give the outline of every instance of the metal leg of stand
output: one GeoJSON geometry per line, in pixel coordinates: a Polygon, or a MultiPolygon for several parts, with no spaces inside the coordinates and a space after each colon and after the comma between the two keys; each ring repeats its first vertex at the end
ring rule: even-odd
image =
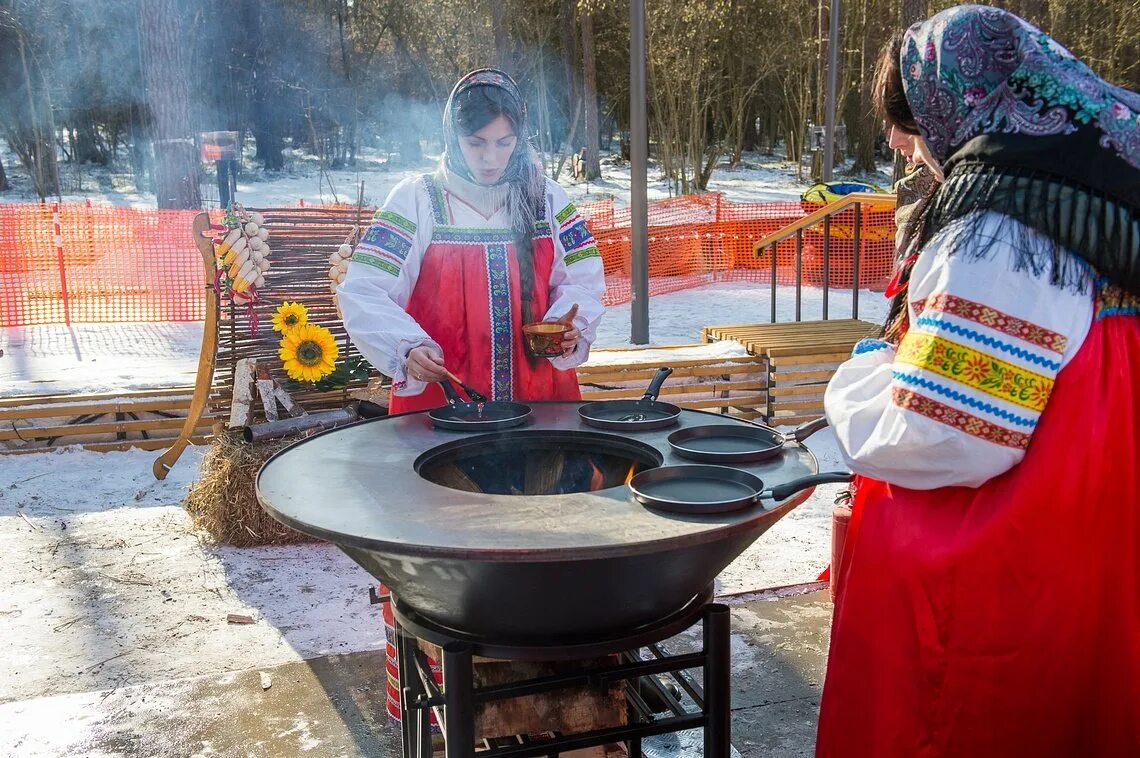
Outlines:
{"type": "Polygon", "coordinates": [[[443,652],[444,705],[446,758],[474,758],[475,748],[473,690],[474,686],[472,653],[470,645],[456,642],[444,645],[443,652]]]}
{"type": "Polygon", "coordinates": [[[642,758],[642,753],[641,738],[636,738],[628,741],[627,746],[628,758],[642,758]]]}
{"type": "Polygon", "coordinates": [[[730,611],[727,605],[715,603],[707,606],[704,612],[703,637],[705,660],[704,669],[705,699],[704,758],[728,758],[730,754],[731,722],[730,611]]]}
{"type": "Polygon", "coordinates": [[[422,753],[422,746],[416,744],[413,718],[417,712],[408,707],[413,696],[412,683],[418,681],[413,654],[415,641],[405,634],[397,622],[395,627],[398,673],[400,685],[401,731],[402,758],[418,758],[422,753]]]}

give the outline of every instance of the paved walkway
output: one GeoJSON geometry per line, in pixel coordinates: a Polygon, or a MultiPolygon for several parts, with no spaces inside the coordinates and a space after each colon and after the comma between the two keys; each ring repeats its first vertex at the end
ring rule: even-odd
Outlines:
{"type": "MultiPolygon", "coordinates": [[[[297,756],[371,756],[396,758],[399,754],[398,738],[388,726],[383,708],[384,668],[380,652],[364,652],[316,659],[262,670],[153,682],[111,690],[31,699],[0,704],[0,756],[76,756],[297,756]]],[[[742,756],[809,756],[813,753],[816,719],[826,658],[831,606],[824,592],[769,600],[759,600],[733,605],[733,743],[742,756]]],[[[667,643],[671,653],[699,646],[699,629],[667,643]]]]}

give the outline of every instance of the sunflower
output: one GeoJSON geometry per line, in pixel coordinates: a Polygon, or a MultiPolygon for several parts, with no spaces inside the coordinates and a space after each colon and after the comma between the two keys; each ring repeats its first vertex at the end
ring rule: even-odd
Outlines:
{"type": "Polygon", "coordinates": [[[307,310],[303,303],[284,301],[276,310],[272,319],[273,329],[284,334],[297,327],[307,324],[307,310]]]}
{"type": "Polygon", "coordinates": [[[281,341],[279,355],[284,364],[284,368],[288,376],[295,381],[315,382],[334,371],[339,349],[331,332],[325,327],[306,323],[286,331],[281,341]]]}

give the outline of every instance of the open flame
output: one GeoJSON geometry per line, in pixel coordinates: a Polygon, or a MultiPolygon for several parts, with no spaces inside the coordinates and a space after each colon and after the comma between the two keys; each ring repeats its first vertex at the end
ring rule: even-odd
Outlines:
{"type": "Polygon", "coordinates": [[[635,473],[636,469],[636,464],[631,464],[628,473],[624,479],[623,484],[628,485],[632,479],[635,473]]]}
{"type": "Polygon", "coordinates": [[[603,472],[591,461],[590,464],[592,471],[590,480],[589,491],[593,492],[603,489],[605,484],[605,477],[603,472]]]}

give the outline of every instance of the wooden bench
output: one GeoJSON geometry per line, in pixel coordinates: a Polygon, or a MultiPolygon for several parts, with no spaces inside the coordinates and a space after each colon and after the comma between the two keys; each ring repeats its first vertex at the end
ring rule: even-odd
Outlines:
{"type": "Polygon", "coordinates": [[[742,344],[750,354],[762,360],[766,377],[767,403],[764,412],[767,423],[775,425],[792,425],[819,417],[823,412],[823,391],[839,364],[848,358],[855,343],[864,338],[876,335],[880,327],[868,322],[851,319],[821,321],[707,326],[702,331],[702,341],[709,343],[725,340],[733,340],[742,344]]]}
{"type": "Polygon", "coordinates": [[[755,418],[764,414],[767,403],[767,375],[763,358],[746,354],[741,350],[739,354],[710,355],[705,344],[594,349],[588,362],[576,370],[584,401],[641,398],[659,366],[673,367],[673,373],[665,383],[660,394],[661,400],[685,408],[709,410],[745,418],[755,418]]]}

